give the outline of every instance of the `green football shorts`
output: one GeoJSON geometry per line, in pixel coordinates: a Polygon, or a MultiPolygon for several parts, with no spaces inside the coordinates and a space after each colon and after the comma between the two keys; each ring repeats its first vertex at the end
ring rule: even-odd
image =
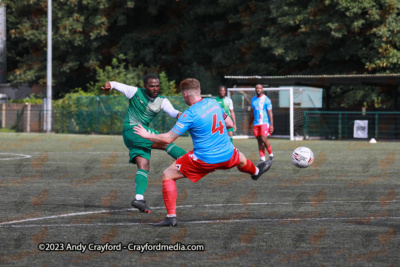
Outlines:
{"type": "MultiPolygon", "coordinates": [[[[135,164],[136,162],[135,157],[138,156],[145,158],[150,161],[151,153],[151,147],[153,144],[153,142],[143,138],[133,132],[133,125],[130,126],[124,126],[123,133],[122,132],[124,142],[126,146],[129,150],[129,158],[130,156],[129,163],[135,164]]],[[[159,132],[146,126],[142,125],[148,132],[155,134],[159,134],[159,132]]]]}
{"type": "Polygon", "coordinates": [[[229,133],[230,132],[234,132],[234,127],[227,129],[229,133]]]}

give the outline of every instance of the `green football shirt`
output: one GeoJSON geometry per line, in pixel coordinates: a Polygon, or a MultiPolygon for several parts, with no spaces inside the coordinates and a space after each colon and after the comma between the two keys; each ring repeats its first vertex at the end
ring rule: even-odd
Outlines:
{"type": "Polygon", "coordinates": [[[172,117],[176,118],[179,111],[174,109],[172,105],[168,99],[163,96],[158,95],[158,97],[154,98],[150,98],[147,94],[145,88],[139,88],[115,82],[110,82],[112,88],[117,90],[123,93],[129,100],[129,106],[126,115],[124,123],[124,127],[129,126],[133,126],[139,124],[143,125],[148,127],[153,119],[154,119],[162,109],[172,117]]]}
{"type": "Polygon", "coordinates": [[[227,97],[221,98],[219,96],[215,98],[215,99],[221,106],[227,115],[228,114],[231,118],[230,110],[233,110],[233,103],[231,99],[232,98],[227,97]]]}

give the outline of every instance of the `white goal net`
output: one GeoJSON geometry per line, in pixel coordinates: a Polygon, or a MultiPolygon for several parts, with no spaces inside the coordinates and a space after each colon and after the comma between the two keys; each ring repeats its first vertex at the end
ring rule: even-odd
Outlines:
{"type": "MultiPolygon", "coordinates": [[[[299,108],[296,109],[293,99],[293,92],[299,90],[292,87],[285,87],[281,88],[264,88],[264,93],[271,99],[273,110],[274,132],[271,137],[274,138],[288,138],[291,140],[295,140],[295,136],[302,136],[302,124],[303,120],[302,113],[299,108]]],[[[235,115],[236,119],[237,129],[236,134],[232,137],[236,139],[245,138],[253,138],[254,136],[252,130],[250,133],[250,115],[252,111],[251,104],[251,100],[255,95],[255,88],[228,88],[228,95],[233,101],[235,115]]]]}

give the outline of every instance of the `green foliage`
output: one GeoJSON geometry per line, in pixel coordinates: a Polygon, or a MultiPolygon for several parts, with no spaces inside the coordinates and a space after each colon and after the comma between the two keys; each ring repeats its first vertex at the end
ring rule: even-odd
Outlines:
{"type": "Polygon", "coordinates": [[[71,110],[73,111],[78,110],[83,108],[85,107],[80,106],[78,99],[85,96],[96,96],[96,94],[92,92],[86,92],[84,91],[80,88],[76,88],[73,92],[69,93],[66,94],[62,99],[56,100],[53,103],[53,107],[54,109],[67,110],[71,110]]]}
{"type": "Polygon", "coordinates": [[[16,131],[11,129],[5,128],[0,128],[0,132],[5,133],[12,132],[16,132],[16,131]]]}
{"type": "MultiPolygon", "coordinates": [[[[139,67],[135,68],[131,66],[126,67],[126,63],[122,61],[126,59],[124,55],[119,55],[118,58],[112,59],[112,66],[107,66],[103,69],[97,68],[96,71],[96,83],[90,82],[87,86],[89,92],[95,95],[107,94],[116,95],[120,95],[119,91],[113,90],[110,92],[105,92],[101,89],[107,81],[117,81],[126,84],[143,88],[144,86],[143,80],[144,74],[149,71],[141,65],[139,67]]],[[[169,81],[166,72],[162,72],[159,74],[160,82],[160,94],[169,96],[177,94],[177,90],[176,86],[175,81],[169,81]]]]}
{"type": "Polygon", "coordinates": [[[359,108],[363,107],[370,108],[393,108],[393,102],[391,97],[383,93],[379,88],[371,86],[353,86],[349,87],[341,86],[336,86],[331,88],[330,93],[331,97],[330,108],[359,108]]]}
{"type": "Polygon", "coordinates": [[[25,103],[37,105],[42,105],[43,101],[42,96],[40,95],[31,94],[29,97],[22,99],[11,99],[10,98],[9,103],[25,103]]]}
{"type": "MultiPolygon", "coordinates": [[[[52,1],[53,55],[53,81],[56,91],[61,87],[66,88],[82,87],[90,76],[94,73],[97,67],[102,64],[104,51],[109,50],[113,39],[118,33],[114,36],[110,35],[110,24],[122,25],[126,23],[126,15],[130,13],[135,4],[132,0],[112,1],[78,0],[73,1],[62,0],[52,1]]],[[[47,12],[47,1],[35,0],[26,1],[14,0],[6,0],[7,16],[7,49],[8,56],[7,61],[9,69],[8,80],[13,83],[46,84],[47,12]]]]}
{"type": "Polygon", "coordinates": [[[277,60],[285,60],[287,66],[283,70],[301,73],[326,74],[384,72],[399,72],[400,38],[397,34],[397,29],[400,22],[400,2],[383,0],[373,1],[352,1],[348,0],[336,1],[298,1],[286,0],[272,3],[271,8],[271,18],[274,23],[267,28],[261,41],[264,47],[271,49],[277,60]]]}
{"type": "MultiPolygon", "coordinates": [[[[254,0],[250,1],[230,0],[178,1],[172,0],[137,1],[133,0],[109,1],[81,0],[71,1],[53,1],[53,72],[54,96],[67,94],[71,88],[84,88],[88,86],[90,92],[100,94],[100,87],[105,81],[113,80],[139,86],[146,69],[160,74],[162,95],[173,95],[177,92],[175,83],[167,82],[162,74],[178,82],[189,77],[200,79],[203,93],[215,93],[219,85],[224,82],[224,75],[278,75],[311,74],[400,73],[400,37],[397,32],[400,21],[400,2],[392,0],[363,1],[359,0],[321,1],[290,0],[274,1],[254,0]]],[[[26,1],[6,0],[8,30],[7,46],[8,80],[13,83],[45,84],[46,78],[47,1],[34,0],[26,1]]]]}
{"type": "Polygon", "coordinates": [[[175,81],[169,81],[166,73],[165,72],[161,72],[159,76],[160,80],[160,94],[162,95],[169,96],[178,95],[177,89],[176,86],[175,81]]]}
{"type": "MultiPolygon", "coordinates": [[[[106,82],[111,81],[117,81],[126,84],[136,86],[143,87],[143,78],[145,70],[142,64],[138,68],[134,68],[131,66],[126,67],[124,62],[125,56],[123,55],[119,55],[118,58],[113,58],[111,66],[107,66],[103,69],[99,68],[96,68],[96,83],[91,82],[87,85],[88,91],[93,93],[96,95],[105,94],[105,93],[109,94],[109,92],[103,92],[102,88],[106,82]]],[[[120,93],[112,89],[111,94],[119,95],[120,93]]]]}
{"type": "Polygon", "coordinates": [[[85,92],[81,89],[77,87],[76,91],[68,94],[64,98],[54,102],[53,107],[57,112],[55,114],[56,128],[57,132],[68,133],[120,133],[122,129],[125,114],[128,107],[128,102],[125,96],[99,96],[92,92],[85,92]]]}

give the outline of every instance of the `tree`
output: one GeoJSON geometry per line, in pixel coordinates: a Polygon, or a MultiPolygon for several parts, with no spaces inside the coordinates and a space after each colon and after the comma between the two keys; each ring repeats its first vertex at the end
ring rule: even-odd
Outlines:
{"type": "MultiPolygon", "coordinates": [[[[217,88],[224,80],[224,75],[266,75],[380,73],[399,72],[399,49],[400,37],[396,34],[399,23],[399,2],[392,0],[353,0],[297,1],[293,0],[271,1],[254,0],[250,1],[230,0],[179,1],[173,0],[130,1],[59,0],[53,2],[53,31],[54,84],[58,92],[78,87],[83,88],[97,77],[97,70],[113,64],[112,60],[122,54],[126,56],[124,69],[129,72],[129,66],[141,66],[146,70],[157,73],[164,72],[172,80],[180,81],[185,78],[192,77],[199,79],[204,93],[216,93],[217,88]]],[[[28,1],[6,0],[7,8],[14,12],[7,12],[9,31],[8,45],[9,79],[13,82],[45,83],[46,31],[47,22],[45,1],[33,0],[28,1]]]]}
{"type": "MultiPolygon", "coordinates": [[[[103,57],[107,57],[114,44],[108,28],[111,23],[124,24],[126,15],[135,3],[131,0],[117,1],[74,0],[74,1],[61,0],[52,2],[53,20],[53,84],[55,85],[56,93],[60,93],[61,87],[75,88],[80,87],[93,77],[96,68],[101,64],[103,57]]],[[[47,1],[32,0],[28,1],[10,0],[5,0],[6,7],[13,12],[7,12],[8,40],[8,63],[9,69],[8,78],[11,83],[46,84],[46,64],[47,30],[47,1]]]]}
{"type": "Polygon", "coordinates": [[[395,72],[399,71],[399,50],[400,38],[396,33],[400,22],[399,1],[389,0],[364,1],[360,0],[318,1],[305,1],[286,0],[270,2],[271,13],[274,23],[268,27],[262,40],[262,46],[272,49],[276,59],[285,61],[286,65],[281,71],[282,74],[306,73],[321,74],[360,73],[395,72]]]}

